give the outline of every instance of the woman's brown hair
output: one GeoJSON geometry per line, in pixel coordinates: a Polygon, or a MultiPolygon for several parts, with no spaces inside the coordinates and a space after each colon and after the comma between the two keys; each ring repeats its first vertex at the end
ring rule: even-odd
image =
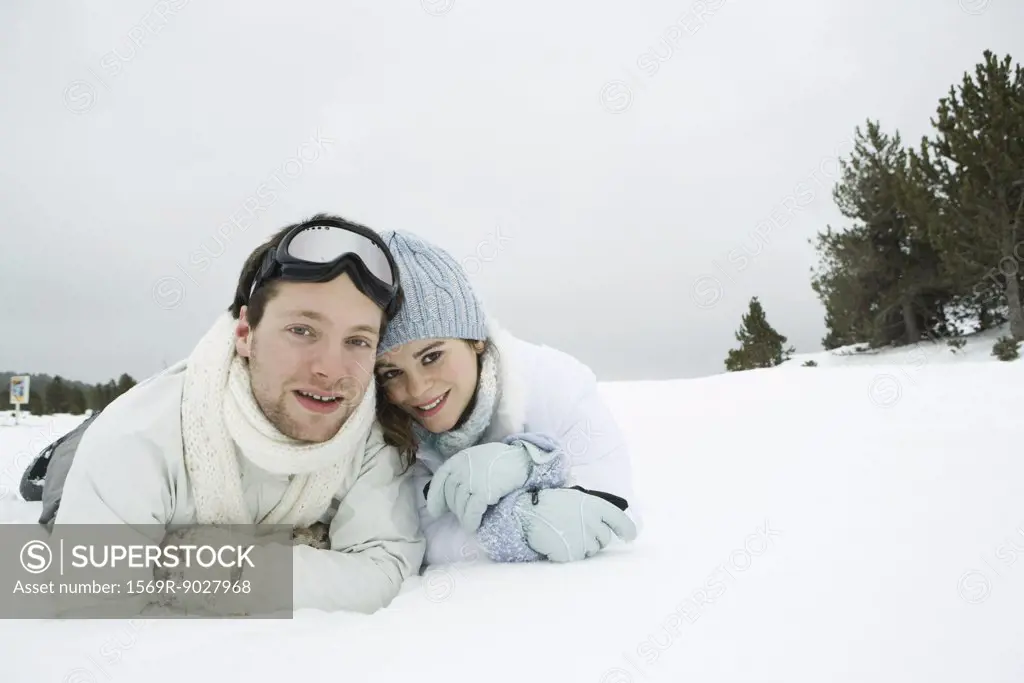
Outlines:
{"type": "Polygon", "coordinates": [[[419,444],[413,428],[413,418],[398,406],[393,404],[388,401],[385,390],[381,384],[377,381],[377,417],[386,443],[397,448],[400,454],[403,465],[407,470],[415,462],[416,454],[419,444]]]}

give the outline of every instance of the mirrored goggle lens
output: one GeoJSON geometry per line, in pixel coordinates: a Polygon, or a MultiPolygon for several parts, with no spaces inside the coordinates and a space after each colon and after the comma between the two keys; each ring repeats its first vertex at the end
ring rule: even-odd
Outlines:
{"type": "Polygon", "coordinates": [[[371,273],[389,286],[394,285],[391,269],[386,256],[376,243],[360,234],[334,226],[311,226],[296,234],[289,244],[288,252],[291,257],[314,263],[326,263],[331,262],[346,254],[356,254],[371,273]]]}

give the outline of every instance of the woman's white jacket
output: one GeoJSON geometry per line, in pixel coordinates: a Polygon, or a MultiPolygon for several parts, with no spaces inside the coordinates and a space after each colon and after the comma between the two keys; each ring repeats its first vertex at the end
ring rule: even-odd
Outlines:
{"type": "MultiPolygon", "coordinates": [[[[528,432],[545,434],[559,442],[571,463],[570,478],[566,485],[611,493],[626,499],[629,504],[627,512],[640,529],[641,523],[634,497],[629,448],[615,418],[599,392],[597,378],[590,368],[570,355],[553,348],[528,342],[515,337],[492,321],[488,338],[498,351],[500,398],[490,423],[479,443],[497,442],[512,434],[528,432]]],[[[427,511],[423,488],[444,461],[441,455],[427,444],[421,444],[413,470],[421,519],[427,542],[425,563],[429,565],[463,561],[488,560],[473,534],[465,532],[452,512],[433,519],[427,511]]]]}

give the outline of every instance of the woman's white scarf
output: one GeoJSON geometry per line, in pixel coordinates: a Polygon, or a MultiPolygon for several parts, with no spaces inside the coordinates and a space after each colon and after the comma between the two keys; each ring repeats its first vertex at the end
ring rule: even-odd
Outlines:
{"type": "Polygon", "coordinates": [[[300,442],[283,434],[267,419],[252,394],[248,368],[235,351],[235,319],[225,312],[202,338],[189,357],[185,373],[181,412],[185,461],[199,524],[288,524],[294,527],[309,526],[318,520],[349,477],[358,473],[364,450],[375,415],[375,391],[371,383],[361,402],[334,437],[323,443],[300,442]],[[244,498],[236,445],[242,456],[267,472],[290,476],[289,484],[275,507],[261,519],[255,519],[244,498]]]}

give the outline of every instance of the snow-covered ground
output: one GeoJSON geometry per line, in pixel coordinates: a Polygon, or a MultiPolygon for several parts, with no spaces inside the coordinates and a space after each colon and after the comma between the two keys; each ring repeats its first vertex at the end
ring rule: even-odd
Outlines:
{"type": "Polygon", "coordinates": [[[896,366],[902,368],[915,368],[925,365],[988,362],[995,360],[991,355],[993,344],[1001,337],[1009,334],[1008,325],[1004,325],[979,333],[969,334],[958,339],[964,343],[963,348],[955,349],[944,341],[938,342],[927,341],[897,348],[869,350],[865,344],[847,346],[828,351],[795,354],[784,365],[801,365],[807,361],[814,361],[820,367],[862,367],[879,365],[896,366]]]}
{"type": "MultiPolygon", "coordinates": [[[[179,682],[184,681],[575,681],[599,683],[664,682],[948,682],[1021,683],[1024,679],[1024,560],[1024,465],[1019,438],[1024,362],[1000,363],[988,355],[992,340],[982,337],[955,356],[943,345],[855,356],[804,354],[779,368],[679,381],[606,383],[603,387],[631,440],[647,526],[638,542],[580,563],[503,566],[488,564],[442,568],[409,582],[392,606],[372,616],[299,612],[291,621],[0,621],[0,682],[9,683],[179,682]],[[800,366],[813,357],[819,367],[800,366]]],[[[15,500],[18,478],[31,455],[81,417],[30,418],[31,425],[0,428],[0,520],[32,521],[39,506],[15,500]]]]}

